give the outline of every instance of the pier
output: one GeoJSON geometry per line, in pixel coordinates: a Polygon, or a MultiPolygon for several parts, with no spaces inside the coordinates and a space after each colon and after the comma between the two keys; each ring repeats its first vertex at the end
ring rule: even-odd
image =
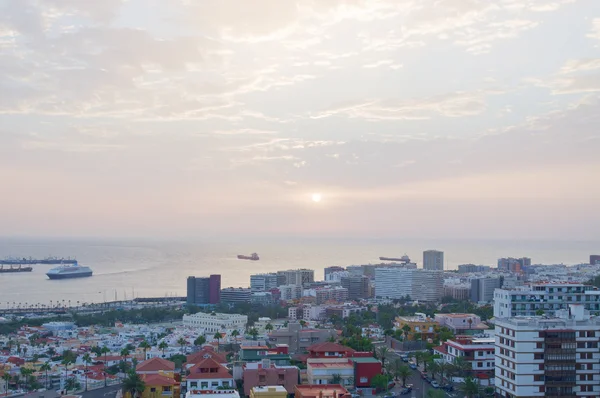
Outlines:
{"type": "Polygon", "coordinates": [[[40,265],[38,264],[47,265],[74,264],[77,264],[77,260],[69,257],[67,258],[49,257],[40,259],[28,258],[18,258],[8,257],[10,258],[0,259],[0,265],[40,265]]]}

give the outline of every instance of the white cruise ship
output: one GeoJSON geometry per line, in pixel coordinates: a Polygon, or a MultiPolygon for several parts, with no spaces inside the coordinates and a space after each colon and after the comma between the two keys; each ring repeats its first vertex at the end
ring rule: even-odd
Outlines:
{"type": "Polygon", "coordinates": [[[88,277],[92,276],[93,272],[89,267],[85,266],[81,266],[77,263],[73,264],[63,265],[49,270],[46,275],[51,279],[64,279],[75,278],[88,277]]]}

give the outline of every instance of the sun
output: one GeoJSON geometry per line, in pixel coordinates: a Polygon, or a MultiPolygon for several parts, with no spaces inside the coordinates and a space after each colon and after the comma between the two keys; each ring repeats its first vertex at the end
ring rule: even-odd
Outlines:
{"type": "Polygon", "coordinates": [[[321,201],[322,199],[322,195],[319,193],[313,193],[311,196],[312,201],[317,203],[321,201]]]}

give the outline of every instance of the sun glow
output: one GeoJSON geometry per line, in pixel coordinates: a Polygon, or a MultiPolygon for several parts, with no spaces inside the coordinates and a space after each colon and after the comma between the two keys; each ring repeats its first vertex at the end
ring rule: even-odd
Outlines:
{"type": "Polygon", "coordinates": [[[316,203],[320,202],[322,199],[322,195],[319,193],[313,193],[311,196],[312,201],[316,203]]]}

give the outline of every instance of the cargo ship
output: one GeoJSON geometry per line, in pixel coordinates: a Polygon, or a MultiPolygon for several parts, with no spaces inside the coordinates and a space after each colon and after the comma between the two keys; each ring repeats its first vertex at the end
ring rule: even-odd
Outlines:
{"type": "Polygon", "coordinates": [[[0,265],[32,265],[39,264],[48,265],[71,264],[76,264],[77,260],[71,258],[67,258],[49,257],[40,259],[28,258],[15,258],[9,257],[4,259],[0,259],[0,265]]]}
{"type": "Polygon", "coordinates": [[[10,267],[6,267],[6,268],[2,265],[0,265],[0,273],[9,273],[26,272],[30,272],[34,269],[32,267],[28,266],[22,267],[24,266],[18,265],[20,266],[15,266],[11,265],[10,267]]]}
{"type": "Polygon", "coordinates": [[[77,278],[88,277],[92,276],[93,272],[89,267],[85,266],[81,266],[77,263],[72,264],[62,265],[48,271],[46,275],[47,275],[49,279],[64,279],[77,278]]]}
{"type": "Polygon", "coordinates": [[[256,261],[259,260],[259,255],[258,257],[257,253],[253,253],[249,256],[245,255],[238,255],[237,258],[239,259],[256,261]]]}
{"type": "Polygon", "coordinates": [[[384,261],[395,261],[407,263],[410,263],[410,258],[406,255],[403,256],[399,258],[391,257],[379,257],[379,260],[384,261]]]}

